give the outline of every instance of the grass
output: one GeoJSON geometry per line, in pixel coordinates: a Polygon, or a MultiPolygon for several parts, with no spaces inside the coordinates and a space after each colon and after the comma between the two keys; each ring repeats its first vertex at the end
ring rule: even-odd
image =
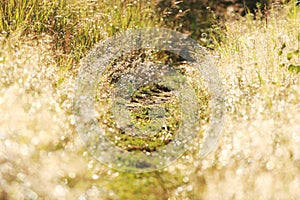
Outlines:
{"type": "Polygon", "coordinates": [[[100,1],[56,0],[52,1],[26,0],[19,1],[13,0],[5,0],[0,7],[0,15],[4,17],[0,21],[0,31],[3,36],[7,37],[16,30],[21,30],[23,35],[33,35],[33,37],[39,37],[46,34],[52,37],[53,43],[52,48],[56,51],[55,58],[60,67],[63,72],[73,67],[78,63],[80,59],[84,57],[89,49],[98,42],[116,33],[130,28],[141,27],[152,27],[157,25],[157,17],[154,16],[154,1],[128,1],[118,0],[111,4],[111,1],[104,0],[100,1]]]}
{"type": "MultiPolygon", "coordinates": [[[[272,8],[266,16],[257,14],[256,19],[250,14],[238,20],[225,22],[221,40],[214,40],[214,50],[209,50],[222,77],[226,94],[227,121],[218,147],[213,153],[202,159],[197,156],[201,144],[196,141],[189,151],[174,163],[161,171],[142,174],[130,174],[109,169],[96,161],[86,150],[76,133],[71,110],[75,75],[79,67],[78,62],[95,43],[117,32],[136,26],[159,26],[160,21],[151,9],[154,3],[133,2],[116,0],[114,5],[107,1],[4,1],[1,7],[1,18],[0,81],[0,187],[0,199],[76,199],[80,198],[101,199],[257,199],[291,198],[299,199],[300,174],[299,103],[300,96],[299,71],[300,17],[298,8],[289,4],[279,8],[272,8]]],[[[176,113],[170,111],[177,110],[176,99],[170,97],[168,91],[163,91],[149,84],[134,94],[137,99],[131,111],[132,120],[142,128],[149,125],[148,113],[153,103],[147,104],[145,99],[155,99],[155,93],[169,97],[163,102],[165,107],[170,107],[169,127],[176,125],[176,113]],[[149,94],[149,90],[154,90],[148,98],[142,99],[149,94]]],[[[209,121],[209,97],[197,75],[183,62],[177,66],[180,72],[185,75],[197,93],[201,107],[203,130],[209,121]]],[[[107,89],[103,94],[109,96],[114,79],[124,72],[115,68],[107,73],[106,80],[101,86],[107,89]]],[[[138,140],[136,150],[144,150],[144,141],[138,140]]],[[[120,147],[128,147],[128,143],[119,143],[120,147]]],[[[165,61],[165,54],[157,56],[165,61]]],[[[157,141],[153,141],[152,147],[157,146],[157,141]]],[[[104,110],[110,110],[108,105],[104,110]]]]}
{"type": "MultiPolygon", "coordinates": [[[[99,84],[98,91],[95,98],[97,102],[96,108],[98,115],[99,122],[104,126],[108,139],[114,144],[129,151],[138,151],[153,152],[170,143],[179,129],[181,122],[181,117],[179,100],[175,95],[175,89],[167,86],[169,82],[175,80],[159,80],[153,84],[146,84],[133,93],[130,100],[125,104],[129,112],[130,119],[136,127],[134,130],[145,131],[148,133],[141,138],[137,137],[129,137],[116,123],[116,117],[113,111],[114,106],[110,100],[113,99],[113,94],[109,91],[113,91],[117,81],[120,79],[121,75],[128,74],[129,68],[132,74],[132,69],[137,70],[132,65],[138,61],[134,60],[124,69],[120,71],[120,68],[124,68],[124,63],[122,62],[111,68],[105,73],[107,74],[99,84]],[[151,120],[151,112],[155,112],[155,107],[158,112],[163,112],[162,117],[156,116],[151,120]]],[[[208,94],[203,84],[199,78],[199,74],[196,75],[195,72],[186,72],[186,69],[180,65],[172,69],[188,78],[189,75],[193,75],[190,81],[195,89],[197,89],[197,93],[199,100],[199,105],[203,108],[201,113],[199,112],[201,119],[207,123],[209,111],[208,110],[208,94]]],[[[146,57],[144,63],[151,62],[151,59],[146,57]]],[[[166,60],[165,56],[162,61],[166,60]]],[[[155,60],[158,57],[154,56],[155,60]]]]}

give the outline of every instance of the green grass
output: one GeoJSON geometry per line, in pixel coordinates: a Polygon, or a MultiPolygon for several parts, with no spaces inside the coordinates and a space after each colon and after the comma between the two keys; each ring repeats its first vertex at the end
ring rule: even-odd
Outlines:
{"type": "Polygon", "coordinates": [[[51,36],[53,43],[53,50],[56,51],[55,58],[60,67],[63,72],[72,68],[85,56],[88,50],[95,44],[101,40],[113,35],[118,32],[126,30],[130,28],[143,27],[152,27],[158,25],[157,21],[158,17],[154,15],[154,1],[142,1],[116,0],[113,4],[108,0],[97,1],[65,0],[44,1],[36,0],[4,0],[0,7],[0,15],[3,16],[0,22],[0,31],[2,35],[7,37],[16,30],[21,30],[23,35],[33,35],[33,37],[39,37],[45,34],[51,36]]]}
{"type": "MultiPolygon", "coordinates": [[[[22,1],[3,0],[1,6],[0,39],[1,43],[0,56],[0,167],[1,186],[0,191],[0,199],[75,199],[82,198],[111,200],[112,199],[244,199],[251,198],[274,199],[299,198],[300,171],[299,164],[299,111],[300,89],[299,70],[300,22],[299,9],[289,4],[280,9],[272,8],[266,17],[258,13],[255,20],[252,14],[234,21],[228,21],[223,25],[225,29],[215,27],[219,37],[212,38],[213,42],[210,52],[220,72],[226,93],[227,121],[218,147],[212,154],[200,159],[198,153],[203,135],[209,121],[209,96],[197,73],[184,63],[174,63],[174,57],[163,52],[151,53],[147,56],[133,54],[135,59],[141,58],[149,61],[161,60],[163,64],[170,63],[175,64],[177,70],[187,78],[190,85],[194,88],[199,100],[201,123],[203,129],[189,151],[174,163],[161,171],[142,174],[125,173],[110,169],[98,162],[86,149],[76,132],[71,111],[75,76],[79,67],[79,60],[98,42],[120,31],[135,27],[162,26],[161,16],[155,15],[153,9],[155,2],[116,0],[113,4],[109,1],[78,1],[72,0],[36,1],[32,0],[22,1]]],[[[153,100],[160,99],[166,113],[168,131],[146,139],[125,136],[121,132],[117,132],[118,140],[112,134],[107,136],[121,148],[133,151],[152,151],[167,144],[163,139],[164,134],[176,134],[178,123],[178,100],[168,92],[154,85],[148,85],[141,88],[133,95],[130,112],[132,122],[142,129],[148,127],[150,123],[149,113],[154,106],[153,100]]],[[[118,77],[129,69],[131,61],[121,59],[117,63],[126,67],[124,71],[116,67],[109,69],[99,84],[99,90],[103,96],[95,97],[98,106],[106,115],[101,118],[108,127],[115,128],[113,119],[110,120],[111,90],[118,77]]]]}
{"type": "MultiPolygon", "coordinates": [[[[117,126],[116,119],[112,110],[114,107],[113,101],[114,101],[112,92],[117,81],[119,81],[120,77],[136,69],[140,62],[151,62],[160,65],[163,63],[171,64],[173,70],[180,75],[177,79],[183,78],[187,80],[192,87],[196,92],[200,109],[199,113],[201,120],[201,127],[209,121],[209,109],[208,102],[210,98],[199,74],[188,65],[184,66],[176,60],[176,57],[172,54],[164,52],[136,52],[136,54],[125,56],[118,58],[116,62],[106,70],[97,88],[97,91],[95,96],[97,117],[101,125],[105,127],[106,136],[111,142],[119,147],[128,151],[133,151],[152,152],[160,149],[172,142],[178,131],[181,124],[181,114],[179,101],[175,95],[174,91],[168,82],[175,80],[163,80],[150,84],[145,85],[137,89],[132,95],[130,101],[125,104],[129,112],[130,120],[135,127],[134,130],[141,133],[146,131],[146,135],[142,137],[134,136],[130,136],[117,126]],[[150,119],[152,110],[158,106],[165,111],[162,119],[150,119]],[[140,60],[143,56],[143,61],[140,60]],[[189,67],[189,72],[186,71],[189,67]]],[[[198,134],[202,137],[201,133],[198,134]]]]}

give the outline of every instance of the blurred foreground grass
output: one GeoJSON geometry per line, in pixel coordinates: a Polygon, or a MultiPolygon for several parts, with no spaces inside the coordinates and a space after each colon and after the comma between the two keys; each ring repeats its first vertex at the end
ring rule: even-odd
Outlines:
{"type": "Polygon", "coordinates": [[[215,49],[210,52],[221,74],[226,92],[227,122],[218,148],[204,159],[199,159],[197,155],[200,146],[197,142],[182,158],[162,171],[144,174],[133,174],[120,172],[109,169],[99,163],[87,152],[74,128],[74,120],[72,116],[72,99],[75,75],[79,66],[78,62],[96,42],[128,28],[160,25],[158,18],[153,12],[155,1],[148,3],[141,1],[115,1],[113,5],[108,1],[13,1],[5,0],[1,7],[0,96],[0,199],[195,199],[300,199],[300,93],[299,72],[300,16],[296,7],[287,5],[279,9],[274,7],[266,16],[256,17],[256,21],[251,14],[236,21],[225,22],[221,41],[214,40],[215,49]]]}

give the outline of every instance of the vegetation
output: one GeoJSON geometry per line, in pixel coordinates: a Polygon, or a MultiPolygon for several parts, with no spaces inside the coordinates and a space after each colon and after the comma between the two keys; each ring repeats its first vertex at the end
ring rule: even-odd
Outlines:
{"type": "MultiPolygon", "coordinates": [[[[112,2],[107,0],[98,1],[64,0],[45,1],[33,0],[4,0],[0,7],[0,108],[1,112],[0,121],[0,199],[186,199],[273,199],[300,198],[299,190],[300,184],[300,135],[300,106],[300,84],[299,80],[300,64],[299,46],[300,42],[300,17],[299,10],[292,2],[282,5],[269,5],[270,9],[266,12],[258,10],[255,14],[249,12],[243,17],[235,15],[234,19],[229,18],[222,23],[217,22],[220,17],[210,10],[201,10],[210,13],[209,19],[195,21],[196,11],[189,11],[189,5],[185,2],[173,1],[166,5],[159,4],[157,0],[143,1],[116,0],[112,2]],[[223,80],[226,96],[227,121],[219,145],[216,150],[205,158],[199,158],[198,152],[209,121],[209,96],[198,74],[185,63],[167,52],[136,52],[115,62],[116,67],[109,68],[101,83],[95,98],[99,110],[105,109],[104,115],[98,117],[109,128],[116,129],[113,121],[109,119],[111,92],[116,80],[129,68],[132,63],[143,60],[152,62],[160,60],[160,64],[174,64],[174,69],[186,77],[194,89],[199,100],[201,131],[198,138],[187,152],[173,164],[159,171],[140,174],[126,173],[111,169],[98,162],[86,149],[76,132],[72,110],[72,101],[76,74],[80,66],[80,61],[95,44],[121,31],[136,27],[166,27],[188,33],[201,44],[206,45],[223,80]],[[206,24],[198,27],[199,22],[206,24]]],[[[120,132],[108,136],[111,142],[129,151],[142,151],[151,152],[169,143],[179,126],[178,99],[172,97],[170,89],[150,84],[140,88],[133,96],[130,106],[131,120],[142,129],[148,127],[150,122],[149,113],[157,101],[166,109],[166,129],[151,138],[139,139],[127,137],[120,132]]],[[[212,6],[214,1],[208,1],[212,6]]]]}

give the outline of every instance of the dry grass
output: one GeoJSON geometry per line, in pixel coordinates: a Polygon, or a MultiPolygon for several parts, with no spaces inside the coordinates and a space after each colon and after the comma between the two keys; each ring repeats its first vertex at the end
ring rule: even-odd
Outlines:
{"type": "Polygon", "coordinates": [[[224,82],[227,99],[227,122],[218,149],[203,160],[197,158],[198,145],[175,163],[161,172],[138,175],[122,173],[108,169],[96,161],[88,154],[74,130],[74,122],[71,114],[72,96],[75,78],[72,71],[66,74],[63,83],[57,84],[61,76],[61,67],[53,59],[56,55],[52,52],[54,38],[46,34],[37,39],[27,36],[20,37],[17,30],[6,39],[1,38],[0,67],[0,199],[76,199],[80,198],[101,199],[248,199],[300,199],[300,85],[299,74],[289,70],[289,66],[300,66],[299,52],[300,34],[300,13],[287,5],[282,11],[272,10],[268,16],[267,25],[265,19],[255,20],[248,18],[226,23],[225,39],[212,53],[224,82]]]}
{"type": "Polygon", "coordinates": [[[207,189],[204,195],[204,199],[300,199],[300,172],[300,89],[299,74],[289,71],[289,65],[300,66],[299,52],[300,42],[300,17],[299,12],[290,7],[286,7],[279,11],[275,9],[270,12],[267,19],[260,20],[244,19],[226,24],[226,39],[215,53],[218,66],[222,76],[227,93],[227,123],[224,129],[224,136],[216,153],[202,161],[201,174],[205,177],[207,189]],[[294,54],[291,59],[289,54],[294,54]]]}

